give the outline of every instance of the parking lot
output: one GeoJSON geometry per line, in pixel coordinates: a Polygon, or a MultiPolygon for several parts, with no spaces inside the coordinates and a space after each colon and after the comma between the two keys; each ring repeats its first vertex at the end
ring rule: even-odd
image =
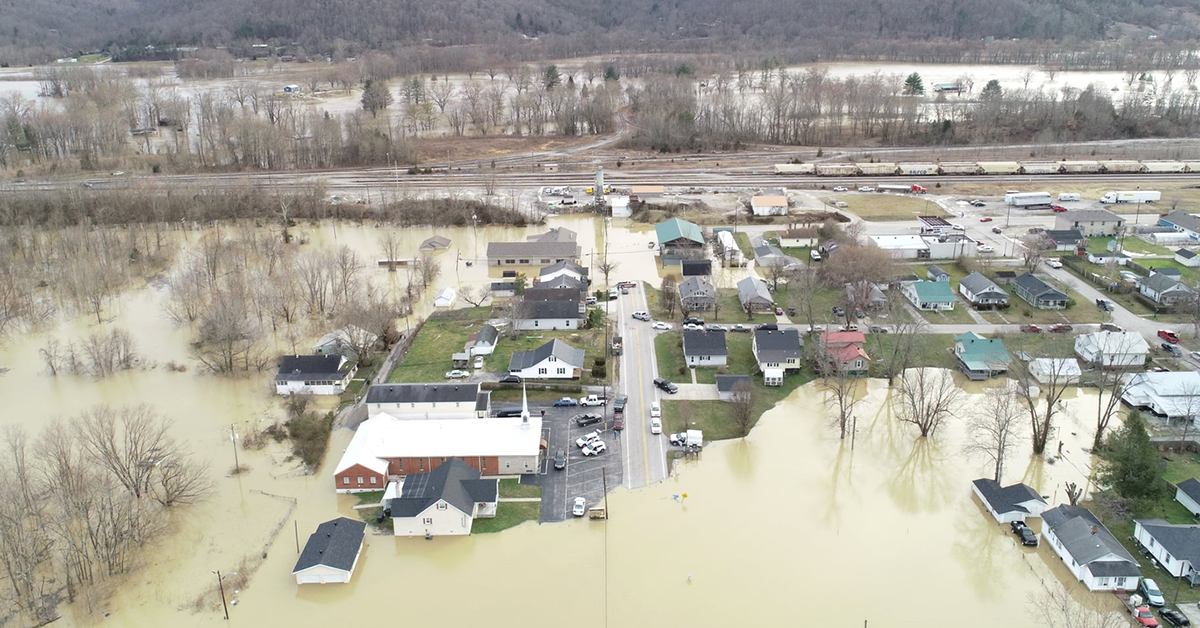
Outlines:
{"type": "Polygon", "coordinates": [[[570,518],[574,497],[581,496],[585,498],[589,508],[603,502],[605,481],[610,490],[622,483],[622,441],[610,430],[602,431],[611,421],[611,412],[604,412],[598,407],[579,407],[557,408],[544,404],[530,404],[532,413],[546,410],[542,426],[546,434],[547,448],[542,472],[535,478],[527,477],[522,481],[542,486],[541,522],[559,522],[570,518]],[[585,457],[575,442],[580,436],[593,431],[599,432],[608,449],[596,455],[585,457]],[[606,421],[601,424],[578,428],[571,419],[582,413],[604,414],[606,421]],[[553,467],[555,455],[560,450],[567,453],[566,469],[557,470],[553,467]]]}

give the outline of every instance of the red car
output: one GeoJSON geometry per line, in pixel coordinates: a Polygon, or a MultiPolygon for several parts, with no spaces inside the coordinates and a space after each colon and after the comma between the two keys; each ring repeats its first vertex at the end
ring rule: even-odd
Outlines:
{"type": "Polygon", "coordinates": [[[1159,624],[1155,617],[1147,606],[1139,606],[1132,610],[1131,612],[1138,625],[1148,628],[1157,628],[1159,624]]]}
{"type": "Polygon", "coordinates": [[[1049,328],[1049,331],[1053,333],[1064,333],[1069,332],[1073,330],[1073,326],[1066,324],[1055,324],[1049,328]]]}
{"type": "Polygon", "coordinates": [[[1043,329],[1037,325],[1030,324],[1028,325],[1022,325],[1020,329],[1021,332],[1032,333],[1040,333],[1043,329]]]}
{"type": "Polygon", "coordinates": [[[1176,332],[1168,330],[1158,330],[1157,335],[1161,338],[1171,343],[1178,343],[1179,339],[1176,332]]]}
{"type": "Polygon", "coordinates": [[[993,217],[985,217],[981,218],[980,222],[984,223],[993,221],[993,217]]]}
{"type": "Polygon", "coordinates": [[[1055,212],[1064,212],[1068,211],[1067,208],[1061,206],[1053,205],[1052,207],[1052,211],[1055,212]]]}
{"type": "Polygon", "coordinates": [[[780,316],[782,316],[784,313],[783,309],[779,307],[776,307],[774,311],[775,315],[780,316]]]}

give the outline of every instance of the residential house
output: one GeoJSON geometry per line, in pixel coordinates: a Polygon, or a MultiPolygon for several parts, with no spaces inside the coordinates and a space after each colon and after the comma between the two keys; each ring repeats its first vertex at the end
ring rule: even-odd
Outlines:
{"type": "Polygon", "coordinates": [[[493,299],[508,298],[515,297],[517,284],[514,282],[493,282],[490,286],[491,295],[493,299]]]}
{"type": "Polygon", "coordinates": [[[998,523],[1010,523],[1014,521],[1024,521],[1028,517],[1038,517],[1048,506],[1047,502],[1034,490],[1027,485],[1020,483],[1004,487],[990,478],[983,478],[972,481],[973,493],[978,497],[986,509],[998,523]]]}
{"type": "Polygon", "coordinates": [[[407,475],[401,480],[397,490],[393,483],[385,494],[386,514],[391,517],[395,536],[423,536],[427,538],[444,535],[470,535],[474,519],[495,517],[498,503],[498,478],[481,479],[481,472],[458,459],[452,458],[427,472],[407,475]]]}
{"type": "Polygon", "coordinates": [[[398,419],[436,420],[483,418],[488,417],[490,404],[490,391],[481,390],[479,383],[392,383],[371,385],[368,389],[365,402],[369,417],[386,414],[398,419]]]}
{"type": "Polygon", "coordinates": [[[435,235],[423,241],[419,246],[419,250],[426,251],[443,250],[448,248],[451,244],[451,240],[443,236],[435,235]]]}
{"type": "Polygon", "coordinates": [[[1028,372],[1036,381],[1044,385],[1053,384],[1060,386],[1070,386],[1078,384],[1083,373],[1077,360],[1073,358],[1036,358],[1029,361],[1028,372]]]}
{"type": "Polygon", "coordinates": [[[816,356],[818,371],[826,370],[839,373],[844,373],[855,376],[865,376],[868,371],[869,356],[865,350],[865,336],[862,332],[850,331],[836,331],[821,333],[821,352],[816,356]]]}
{"type": "Polygon", "coordinates": [[[735,391],[739,384],[752,385],[752,381],[750,375],[723,375],[719,374],[715,376],[719,400],[726,401],[732,401],[734,398],[735,391]]]}
{"type": "Polygon", "coordinates": [[[497,328],[490,324],[484,324],[479,331],[470,336],[465,346],[469,354],[473,356],[482,355],[491,355],[494,351],[499,338],[499,333],[497,328]]]}
{"type": "Polygon", "coordinates": [[[621,217],[623,218],[632,216],[632,211],[630,205],[630,197],[626,195],[607,195],[605,200],[610,210],[610,216],[614,218],[621,217]]]}
{"type": "Polygon", "coordinates": [[[950,282],[950,275],[938,266],[936,265],[930,265],[927,270],[926,277],[928,281],[941,282],[950,282]]]}
{"type": "Polygon", "coordinates": [[[954,352],[960,369],[971,380],[978,381],[1006,373],[1011,359],[1007,352],[1002,340],[995,338],[985,338],[973,332],[967,332],[955,338],[954,352]]]}
{"type": "Polygon", "coordinates": [[[1195,478],[1189,478],[1176,485],[1177,489],[1175,499],[1195,516],[1200,517],[1200,481],[1195,478]]]}
{"type": "Polygon", "coordinates": [[[577,233],[572,230],[561,227],[552,227],[547,232],[526,237],[527,242],[549,243],[554,242],[575,242],[577,239],[577,233]]]}
{"type": "Polygon", "coordinates": [[[319,395],[334,395],[343,393],[357,368],[342,369],[348,363],[344,355],[298,355],[281,357],[279,369],[275,379],[276,393],[280,395],[302,394],[319,395]]]}
{"type": "Polygon", "coordinates": [[[541,266],[553,264],[566,260],[575,261],[581,256],[581,248],[574,240],[566,241],[549,240],[549,241],[503,242],[488,242],[486,255],[490,266],[541,266]]]}
{"type": "Polygon", "coordinates": [[[685,330],[682,334],[682,342],[685,361],[688,367],[718,367],[726,365],[728,353],[725,331],[697,330],[685,330]]]}
{"type": "Polygon", "coordinates": [[[569,260],[564,260],[554,264],[544,267],[539,271],[538,283],[549,281],[561,276],[569,277],[577,282],[584,284],[585,288],[588,281],[589,269],[569,260]]]}
{"type": "Polygon", "coordinates": [[[1176,261],[1182,265],[1193,268],[1200,267],[1200,255],[1193,251],[1181,248],[1175,251],[1174,256],[1175,261],[1176,261]]]}
{"type": "Polygon", "coordinates": [[[494,417],[479,419],[446,419],[408,420],[382,414],[371,417],[360,424],[333,472],[336,492],[343,493],[384,490],[388,482],[398,477],[431,471],[448,459],[457,458],[486,475],[510,475],[538,473],[542,439],[542,420],[538,413],[517,417],[494,417]]]}
{"type": "Polygon", "coordinates": [[[752,214],[756,216],[769,216],[786,215],[788,212],[788,199],[786,195],[754,195],[751,200],[751,206],[752,214]]]}
{"type": "Polygon", "coordinates": [[[331,355],[340,355],[352,360],[357,360],[356,347],[372,347],[378,339],[378,335],[353,325],[349,325],[337,330],[326,334],[320,338],[312,348],[314,354],[331,355]]]}
{"type": "Polygon", "coordinates": [[[658,241],[658,245],[663,264],[677,264],[684,259],[697,259],[705,257],[705,243],[700,227],[693,223],[676,218],[655,224],[655,230],[658,241]]]}
{"type": "Polygon", "coordinates": [[[683,277],[702,276],[712,276],[712,261],[708,259],[691,259],[681,261],[681,273],[683,277]]]}
{"type": "Polygon", "coordinates": [[[521,295],[524,302],[545,301],[575,301],[581,308],[581,313],[584,312],[584,300],[586,296],[586,286],[581,282],[566,276],[560,276],[545,282],[526,288],[521,295]]]}
{"type": "Polygon", "coordinates": [[[1200,373],[1193,371],[1174,371],[1166,372],[1133,373],[1129,374],[1121,400],[1133,407],[1147,409],[1160,417],[1165,417],[1168,421],[1181,420],[1195,420],[1200,413],[1200,373]]]}
{"type": "Polygon", "coordinates": [[[1064,504],[1043,511],[1043,537],[1061,558],[1069,571],[1090,590],[1135,590],[1141,575],[1136,561],[1104,525],[1089,510],[1076,506],[1064,504]]]}
{"type": "Polygon", "coordinates": [[[362,550],[366,523],[343,517],[321,523],[309,538],[292,572],[298,584],[349,583],[355,569],[362,550]]]}
{"type": "Polygon", "coordinates": [[[573,347],[558,339],[554,339],[533,350],[512,353],[508,373],[527,379],[577,379],[581,377],[584,363],[584,351],[573,347]]]}
{"type": "Polygon", "coordinates": [[[716,290],[707,277],[699,276],[690,276],[679,283],[677,288],[682,310],[686,312],[706,311],[714,309],[718,297],[716,290]]]}
{"type": "Polygon", "coordinates": [[[1176,578],[1185,578],[1192,587],[1200,583],[1200,524],[1173,524],[1161,519],[1135,520],[1134,537],[1145,550],[1157,561],[1158,565],[1176,578]]]}
{"type": "Polygon", "coordinates": [[[1009,304],[1009,294],[995,283],[978,272],[973,272],[961,280],[959,284],[959,292],[966,300],[978,309],[983,310],[997,308],[1006,308],[1009,304]]]}
{"type": "Polygon", "coordinates": [[[434,299],[434,307],[441,308],[447,308],[452,307],[457,299],[457,292],[452,288],[446,287],[437,294],[434,299]]]}
{"type": "Polygon", "coordinates": [[[1112,212],[1104,209],[1080,209],[1060,213],[1055,216],[1055,230],[1075,230],[1079,232],[1085,237],[1100,237],[1115,236],[1120,233],[1125,222],[1123,218],[1112,212]]]}
{"type": "Polygon", "coordinates": [[[781,385],[786,370],[797,370],[801,368],[803,342],[796,329],[783,329],[781,330],[755,330],[753,334],[752,347],[757,365],[764,378],[764,385],[773,386],[781,385]]]}
{"type": "Polygon", "coordinates": [[[1150,351],[1150,346],[1140,333],[1125,332],[1100,331],[1077,336],[1074,347],[1075,352],[1083,362],[1093,368],[1098,366],[1105,369],[1140,368],[1145,364],[1150,351]]]}
{"type": "Polygon", "coordinates": [[[901,290],[904,295],[918,310],[930,311],[953,310],[956,302],[953,291],[948,281],[920,281],[913,283],[905,284],[901,290]]]}
{"type": "Polygon", "coordinates": [[[1121,251],[1115,251],[1093,252],[1087,252],[1087,260],[1092,263],[1103,266],[1111,263],[1120,266],[1124,266],[1128,264],[1131,259],[1130,256],[1121,251]]]}
{"type": "Polygon", "coordinates": [[[563,301],[526,301],[519,307],[519,316],[514,322],[516,330],[555,330],[578,329],[582,327],[585,319],[581,314],[578,300],[565,300],[563,301]]]}
{"type": "Polygon", "coordinates": [[[732,232],[723,230],[716,232],[717,248],[719,250],[720,256],[727,264],[736,266],[742,264],[742,254],[740,249],[734,239],[732,232]]]}
{"type": "Polygon", "coordinates": [[[1044,238],[1053,245],[1054,251],[1067,252],[1073,252],[1080,249],[1086,249],[1087,245],[1087,239],[1078,230],[1072,229],[1066,230],[1046,230],[1044,233],[1044,238]]]}
{"type": "Polygon", "coordinates": [[[1160,274],[1170,277],[1176,280],[1182,280],[1182,273],[1181,269],[1173,267],[1157,267],[1152,265],[1148,267],[1149,272],[1149,276],[1160,274]]]}
{"type": "Polygon", "coordinates": [[[871,309],[879,309],[887,306],[888,300],[883,291],[878,284],[864,282],[860,282],[856,285],[848,282],[845,286],[847,302],[857,306],[861,306],[871,309]]]}
{"type": "Polygon", "coordinates": [[[1034,307],[1040,309],[1064,309],[1067,305],[1067,296],[1027,271],[1015,279],[1014,286],[1014,291],[1016,295],[1034,307]]]}
{"type": "Polygon", "coordinates": [[[756,277],[747,277],[737,283],[739,298],[743,310],[754,312],[766,312],[773,311],[775,304],[765,281],[756,277]]]}
{"type": "Polygon", "coordinates": [[[1171,228],[1178,232],[1184,233],[1194,240],[1200,240],[1200,217],[1189,214],[1183,210],[1176,210],[1160,217],[1158,224],[1162,226],[1166,226],[1171,228]]]}
{"type": "Polygon", "coordinates": [[[779,246],[786,248],[811,248],[817,246],[819,234],[818,229],[811,227],[789,229],[779,233],[779,246]]]}
{"type": "Polygon", "coordinates": [[[930,260],[955,259],[962,257],[975,257],[977,253],[977,242],[961,233],[947,233],[943,232],[920,235],[905,234],[901,235],[867,235],[868,244],[887,251],[894,259],[926,259],[930,260]]]}
{"type": "Polygon", "coordinates": [[[1171,276],[1161,273],[1156,273],[1138,280],[1138,290],[1140,294],[1161,305],[1170,306],[1189,301],[1194,297],[1194,292],[1181,282],[1171,276]]]}
{"type": "Polygon", "coordinates": [[[801,261],[794,257],[784,254],[780,248],[769,244],[763,237],[755,235],[750,237],[751,246],[755,256],[755,265],[762,267],[780,267],[797,266],[801,264],[801,261]]]}

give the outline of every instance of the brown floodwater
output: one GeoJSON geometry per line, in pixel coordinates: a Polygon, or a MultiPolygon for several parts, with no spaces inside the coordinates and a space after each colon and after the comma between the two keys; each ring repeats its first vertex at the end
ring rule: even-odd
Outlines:
{"type": "MultiPolygon", "coordinates": [[[[870,380],[853,444],[837,441],[816,385],[803,387],[766,415],[749,438],[713,444],[660,485],[611,493],[609,522],[528,523],[499,534],[429,540],[370,536],[352,584],[297,587],[290,573],[296,557],[296,528],[301,545],[319,522],[341,515],[353,516],[354,498],[334,495],[328,473],[304,477],[281,446],[237,453],[247,471],[234,477],[229,425],[243,433],[255,422],[280,411],[270,390],[271,372],[231,381],[198,372],[173,373],[160,366],[168,361],[186,362],[189,332],[175,327],[161,313],[162,290],[147,286],[128,291],[108,324],[133,331],[150,367],[102,379],[45,375],[36,352],[48,334],[17,336],[0,348],[0,397],[7,407],[0,420],[36,431],[49,417],[72,415],[95,403],[150,404],[174,420],[174,434],[209,464],[217,487],[213,497],[177,513],[170,532],[148,547],[143,562],[117,589],[103,622],[129,627],[221,625],[222,615],[212,570],[256,569],[246,590],[229,590],[231,626],[314,625],[316,616],[356,624],[478,619],[499,626],[566,624],[575,626],[820,624],[887,626],[970,624],[1006,628],[1027,623],[1027,597],[1066,576],[1051,549],[1023,550],[971,498],[970,480],[987,474],[984,462],[963,455],[964,420],[950,421],[934,440],[921,441],[891,415],[886,385],[870,380]]],[[[1029,459],[1027,443],[1011,457],[1005,482],[1023,480],[1059,500],[1066,480],[1085,484],[1092,458],[1085,453],[1096,398],[1082,391],[1068,400],[1060,420],[1065,459],[1053,465],[1029,459]]],[[[437,287],[495,280],[499,269],[452,264],[460,252],[481,258],[488,238],[522,238],[542,229],[404,229],[410,247],[438,232],[452,239],[437,287]]],[[[659,276],[646,245],[654,231],[617,222],[608,226],[617,278],[659,276]]],[[[378,228],[324,225],[307,229],[313,246],[345,243],[376,259],[378,228]]],[[[586,253],[603,239],[604,221],[560,216],[551,223],[577,230],[586,253]]],[[[70,318],[48,333],[64,339],[97,330],[86,318],[70,318]]],[[[352,433],[340,429],[333,434],[324,470],[340,456],[352,433]]],[[[59,625],[89,625],[101,619],[63,606],[59,625]]],[[[387,272],[372,270],[378,282],[396,282],[387,272]]],[[[973,394],[980,385],[962,383],[973,394]]]]}

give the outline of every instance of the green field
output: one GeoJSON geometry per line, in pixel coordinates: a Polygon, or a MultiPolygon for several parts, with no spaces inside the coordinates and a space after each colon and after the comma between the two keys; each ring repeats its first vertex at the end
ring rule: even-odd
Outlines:
{"type": "MultiPolygon", "coordinates": [[[[1123,250],[1129,253],[1148,255],[1173,255],[1172,250],[1164,246],[1152,244],[1136,237],[1127,237],[1123,239],[1123,250]]],[[[1091,253],[1103,253],[1108,251],[1108,245],[1116,238],[1110,237],[1094,237],[1089,239],[1087,251],[1091,253]]]]}
{"type": "Polygon", "coordinates": [[[541,502],[500,502],[497,507],[497,515],[493,518],[478,518],[473,520],[471,534],[482,534],[499,532],[516,526],[527,521],[537,521],[540,515],[541,502]]]}
{"type": "Polygon", "coordinates": [[[920,215],[945,216],[945,211],[934,202],[920,196],[911,196],[905,195],[849,192],[834,194],[828,197],[847,203],[848,207],[842,209],[857,215],[865,220],[874,221],[897,221],[914,220],[920,215]]]}

